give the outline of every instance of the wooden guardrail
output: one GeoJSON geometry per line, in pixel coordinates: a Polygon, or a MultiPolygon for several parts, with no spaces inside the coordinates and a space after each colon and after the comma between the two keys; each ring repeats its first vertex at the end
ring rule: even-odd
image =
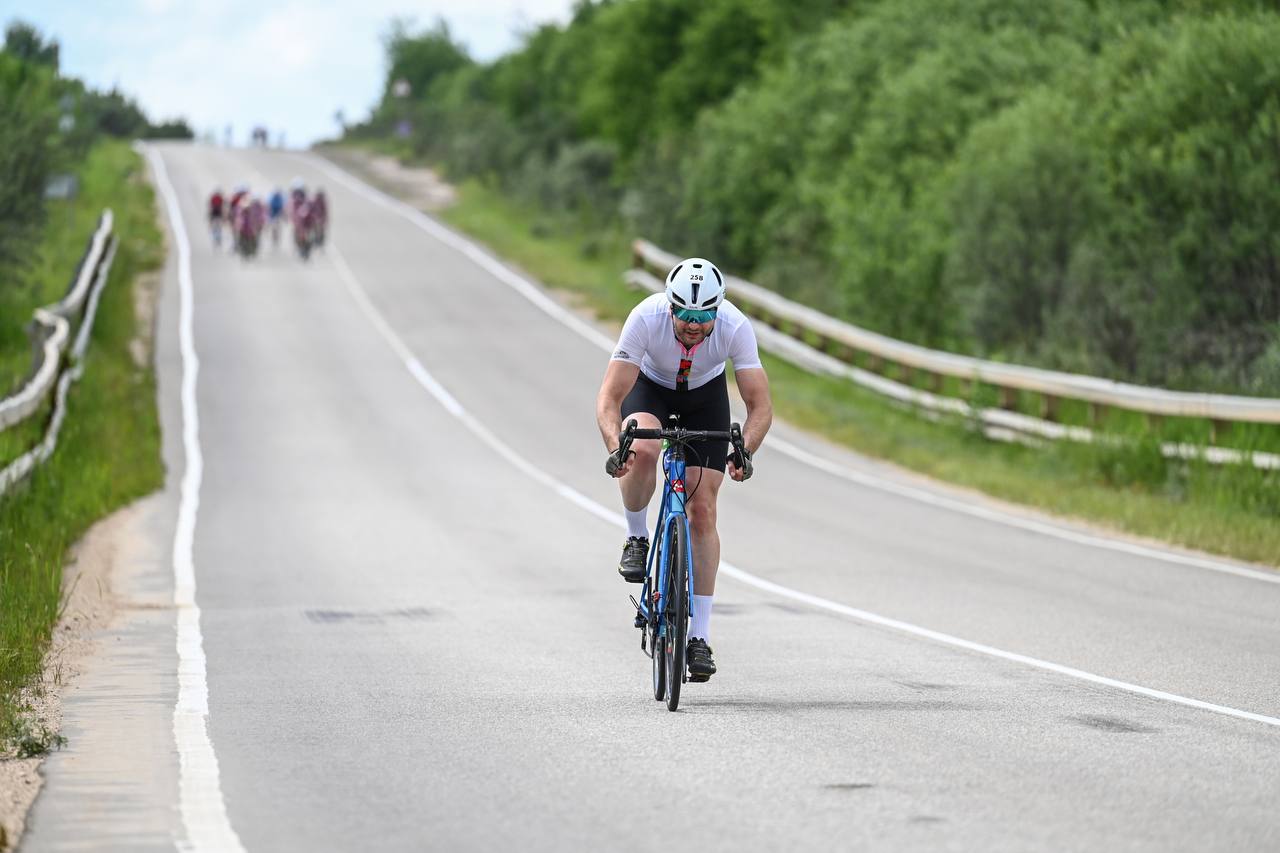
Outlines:
{"type": "MultiPolygon", "coordinates": [[[[732,301],[757,320],[791,340],[785,343],[772,339],[794,357],[804,348],[803,366],[848,376],[879,392],[934,410],[971,415],[976,414],[963,399],[939,396],[944,377],[952,377],[970,386],[978,382],[998,388],[999,410],[985,418],[1003,429],[1050,439],[1094,440],[1091,429],[1057,424],[1060,400],[1079,400],[1088,404],[1090,422],[1099,423],[1108,407],[1142,413],[1154,424],[1164,417],[1202,418],[1211,421],[1211,440],[1215,441],[1234,423],[1280,424],[1280,400],[1157,389],[1093,377],[996,362],[926,348],[894,339],[829,316],[745,280],[730,276],[727,281],[732,301]],[[1015,412],[1019,391],[1041,395],[1039,419],[1015,412]],[[927,378],[928,392],[908,384],[915,373],[927,378]],[[854,367],[859,353],[864,354],[871,370],[854,367]],[[893,364],[903,383],[886,378],[893,364]]],[[[626,277],[632,285],[650,290],[661,289],[664,274],[681,259],[643,239],[633,241],[633,268],[626,277]]],[[[1200,457],[1212,462],[1252,462],[1260,467],[1280,468],[1280,456],[1174,444],[1165,446],[1167,456],[1200,457]]]]}
{"type": "Polygon", "coordinates": [[[60,365],[61,357],[70,339],[70,320],[78,316],[85,305],[91,284],[96,275],[113,228],[113,211],[105,210],[100,219],[66,295],[58,303],[37,309],[34,314],[32,335],[37,341],[34,364],[27,380],[19,390],[7,398],[0,399],[0,431],[22,421],[38,409],[54,388],[60,365]]]}
{"type": "Polygon", "coordinates": [[[101,217],[66,295],[58,303],[35,310],[32,328],[34,343],[34,362],[26,381],[16,393],[0,400],[0,431],[23,421],[38,411],[51,393],[55,396],[54,408],[41,442],[0,470],[0,495],[4,494],[11,485],[24,477],[53,452],[65,413],[65,398],[70,384],[82,375],[82,361],[94,319],[99,296],[108,276],[116,242],[112,235],[113,213],[106,209],[101,217]],[[79,331],[73,343],[71,336],[72,323],[80,317],[79,331]]]}

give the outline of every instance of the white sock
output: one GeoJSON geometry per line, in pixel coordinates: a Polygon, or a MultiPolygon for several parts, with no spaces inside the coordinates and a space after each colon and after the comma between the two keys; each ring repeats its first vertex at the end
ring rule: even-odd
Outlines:
{"type": "Polygon", "coordinates": [[[701,595],[693,594],[692,603],[691,625],[689,634],[690,638],[700,638],[709,642],[709,624],[711,616],[714,595],[701,595]]]}
{"type": "Polygon", "coordinates": [[[648,507],[647,505],[641,509],[634,511],[624,508],[624,512],[628,527],[628,536],[647,538],[649,534],[647,527],[647,513],[648,507]]]}

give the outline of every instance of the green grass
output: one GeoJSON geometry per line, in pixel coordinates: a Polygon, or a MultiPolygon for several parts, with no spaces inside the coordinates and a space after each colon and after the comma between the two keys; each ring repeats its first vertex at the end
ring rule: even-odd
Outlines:
{"type": "MultiPolygon", "coordinates": [[[[1063,442],[1036,449],[987,440],[957,418],[935,423],[848,381],[816,376],[766,354],[777,415],[871,456],[1003,499],[1111,529],[1251,561],[1280,566],[1280,473],[1164,459],[1157,440],[1201,442],[1208,433],[1207,420],[1166,419],[1152,432],[1144,417],[1110,410],[1102,423],[1108,432],[1128,439],[1128,445],[1117,448],[1063,442]]],[[[461,184],[458,203],[440,216],[548,285],[568,291],[603,318],[620,322],[641,295],[621,284],[621,273],[630,265],[629,234],[596,234],[474,182],[461,184]]],[[[1273,427],[1236,427],[1222,443],[1240,447],[1280,450],[1280,433],[1273,427]]],[[[994,387],[963,389],[949,379],[941,391],[989,406],[997,403],[994,387]]],[[[1088,424],[1087,405],[1063,400],[1059,416],[1065,423],[1088,424]]],[[[1039,399],[1022,394],[1017,408],[1038,415],[1039,399]]],[[[924,377],[916,376],[912,383],[924,387],[924,377]]]]}
{"type": "Polygon", "coordinates": [[[480,240],[505,259],[528,271],[546,285],[574,294],[583,304],[605,318],[623,320],[636,302],[637,293],[621,285],[621,274],[629,266],[630,240],[624,233],[585,234],[566,220],[548,216],[534,208],[516,204],[476,182],[465,182],[459,189],[459,202],[439,214],[446,222],[480,240]]]}
{"type": "Polygon", "coordinates": [[[53,396],[52,392],[36,411],[23,420],[0,433],[0,468],[5,467],[40,441],[44,434],[48,420],[53,410],[53,396]]]}
{"type": "Polygon", "coordinates": [[[56,452],[31,477],[0,500],[0,753],[32,752],[59,743],[57,736],[32,724],[18,691],[36,682],[54,623],[60,613],[62,571],[69,548],[93,522],[134,499],[158,488],[164,482],[152,367],[137,367],[128,346],[138,331],[131,284],[139,273],[156,268],[164,255],[151,190],[145,182],[141,159],[122,142],[103,142],[94,148],[81,168],[81,194],[66,207],[51,211],[26,293],[33,306],[57,299],[64,291],[103,207],[114,208],[120,245],[101,303],[88,350],[84,377],[70,389],[68,412],[56,452]]]}
{"type": "Polygon", "coordinates": [[[934,424],[850,383],[811,375],[776,358],[765,356],[779,415],[869,455],[889,460],[919,472],[1004,499],[1119,530],[1203,550],[1274,565],[1280,564],[1280,479],[1257,470],[1166,460],[1150,439],[1127,449],[1080,445],[1068,442],[1031,448],[987,440],[958,420],[934,424]]]}

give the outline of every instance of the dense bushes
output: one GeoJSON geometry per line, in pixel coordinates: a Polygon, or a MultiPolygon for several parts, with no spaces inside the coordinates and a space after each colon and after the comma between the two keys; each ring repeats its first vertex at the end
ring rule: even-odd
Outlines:
{"type": "Polygon", "coordinates": [[[1074,69],[1052,90],[1044,89],[976,128],[954,168],[961,175],[952,210],[956,223],[947,270],[954,290],[970,297],[970,327],[984,348],[1036,356],[1066,367],[1112,373],[1146,382],[1225,387],[1280,394],[1274,370],[1280,348],[1280,126],[1280,17],[1194,19],[1152,28],[1103,52],[1096,62],[1074,69]]]}
{"type": "MultiPolygon", "coordinates": [[[[746,0],[581,2],[567,27],[544,27],[528,35],[523,49],[486,66],[471,63],[440,28],[414,38],[463,61],[437,75],[416,105],[415,149],[459,176],[476,176],[552,210],[643,232],[676,251],[701,253],[782,292],[858,323],[913,341],[1145,382],[1280,394],[1280,42],[1280,13],[1253,0],[822,0],[750,2],[746,0]]],[[[387,133],[391,106],[385,102],[359,134],[387,133]]]]}

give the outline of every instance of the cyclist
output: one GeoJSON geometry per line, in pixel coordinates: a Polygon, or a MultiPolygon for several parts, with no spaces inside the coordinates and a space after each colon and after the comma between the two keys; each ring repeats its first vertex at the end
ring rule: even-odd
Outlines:
{"type": "MultiPolygon", "coordinates": [[[[731,479],[742,482],[752,475],[751,455],[759,448],[772,423],[772,406],[767,377],[759,357],[755,334],[746,316],[725,298],[724,277],[712,263],[699,257],[680,261],[667,275],[665,291],[646,298],[629,314],[610,360],[597,399],[597,423],[612,461],[624,420],[635,419],[640,428],[662,428],[670,414],[679,414],[682,428],[728,431],[730,415],[725,363],[733,361],[736,383],[748,411],[743,430],[746,453],[742,469],[734,464],[726,441],[694,442],[688,446],[686,508],[692,532],[694,586],[687,656],[689,673],[704,681],[717,671],[709,642],[709,625],[721,549],[716,524],[716,503],[727,465],[731,479]]],[[[643,583],[648,551],[648,507],[656,488],[661,447],[656,440],[636,440],[627,459],[605,468],[619,480],[629,533],[618,569],[625,581],[643,583]]]]}
{"type": "Polygon", "coordinates": [[[313,197],[313,204],[315,217],[316,239],[319,246],[324,244],[327,228],[328,218],[327,197],[325,191],[321,188],[317,188],[313,197]]]}
{"type": "Polygon", "coordinates": [[[215,188],[209,199],[208,206],[208,218],[214,244],[220,246],[221,232],[221,224],[224,217],[224,197],[220,188],[215,188]]]}
{"type": "Polygon", "coordinates": [[[249,185],[241,183],[235,187],[229,199],[230,215],[234,216],[237,210],[248,200],[249,192],[249,185]]]}
{"type": "Polygon", "coordinates": [[[231,251],[235,251],[238,243],[238,225],[240,212],[249,200],[249,186],[242,183],[235,186],[226,203],[227,210],[226,219],[232,233],[230,244],[231,251]]]}
{"type": "Polygon", "coordinates": [[[281,223],[283,218],[285,206],[285,197],[281,188],[276,187],[269,197],[268,208],[273,244],[279,245],[281,223]]]}

